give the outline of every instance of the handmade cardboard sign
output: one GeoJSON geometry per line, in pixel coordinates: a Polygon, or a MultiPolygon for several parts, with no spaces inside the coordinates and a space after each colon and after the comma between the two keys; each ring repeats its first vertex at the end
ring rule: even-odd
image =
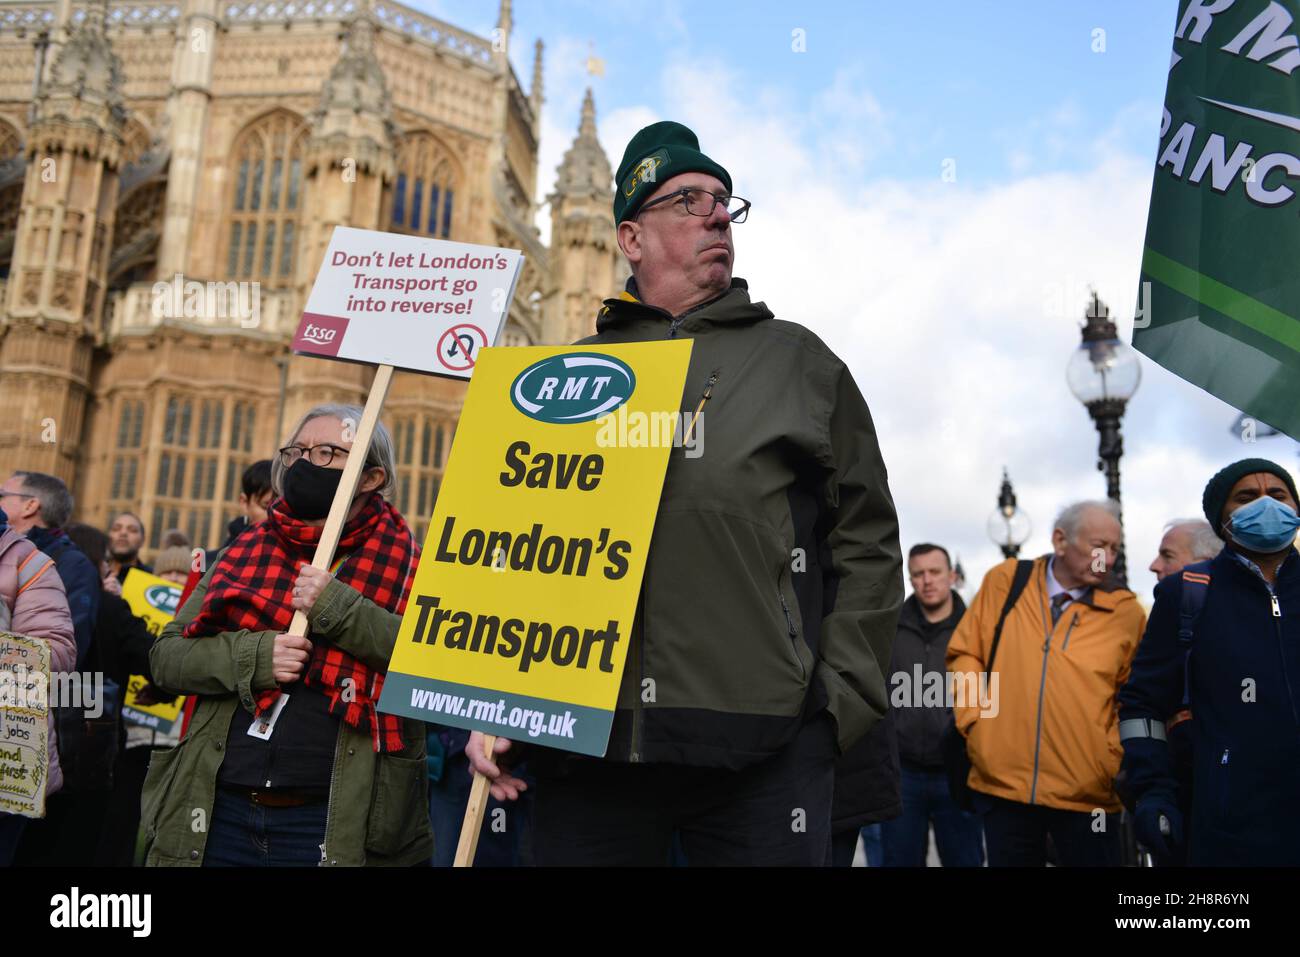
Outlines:
{"type": "Polygon", "coordinates": [[[646,558],[671,447],[682,432],[680,405],[691,348],[689,339],[601,347],[487,348],[478,360],[383,689],[379,709],[433,723],[472,729],[592,755],[602,755],[606,749],[646,558]]]}
{"type": "Polygon", "coordinates": [[[44,817],[46,780],[48,775],[48,726],[50,675],[49,646],[42,640],[0,632],[0,812],[35,818],[44,817]]]}

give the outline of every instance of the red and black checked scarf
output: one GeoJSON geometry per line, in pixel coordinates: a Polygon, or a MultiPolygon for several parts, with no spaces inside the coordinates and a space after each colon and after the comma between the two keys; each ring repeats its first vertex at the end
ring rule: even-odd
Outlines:
{"type": "MultiPolygon", "coordinates": [[[[293,517],[283,499],[272,502],[265,522],[247,529],[226,548],[214,569],[200,613],[184,628],[184,636],[195,639],[233,630],[286,631],[293,617],[292,590],[300,565],[310,562],[323,529],[293,517]]],[[[401,515],[379,495],[373,494],[359,515],[345,526],[337,552],[346,557],[334,576],[379,606],[400,615],[404,610],[407,592],[419,558],[419,549],[401,515]]],[[[403,747],[400,717],[376,711],[385,676],[327,641],[316,638],[303,682],[324,692],[329,700],[329,712],[352,726],[370,730],[376,752],[398,751],[403,747]],[[345,700],[342,689],[351,687],[350,700],[345,700]]],[[[277,688],[257,693],[257,715],[265,714],[283,693],[277,688]]]]}

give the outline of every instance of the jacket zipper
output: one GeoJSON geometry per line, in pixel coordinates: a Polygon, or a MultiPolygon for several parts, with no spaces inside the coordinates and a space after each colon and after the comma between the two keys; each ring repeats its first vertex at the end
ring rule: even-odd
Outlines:
{"type": "Polygon", "coordinates": [[[713,388],[718,379],[719,370],[714,370],[710,375],[693,416],[684,434],[683,447],[689,445],[694,433],[696,423],[705,405],[711,397],[713,388]]]}
{"type": "MultiPolygon", "coordinates": [[[[1259,579],[1269,593],[1271,609],[1271,615],[1274,620],[1275,633],[1278,643],[1279,653],[1283,652],[1285,647],[1282,632],[1280,604],[1275,590],[1275,586],[1259,576],[1255,576],[1259,579]]],[[[1289,697],[1293,715],[1300,724],[1300,714],[1296,708],[1297,701],[1289,673],[1284,664],[1282,671],[1282,675],[1289,697]]],[[[1226,749],[1222,763],[1226,764],[1228,753],[1226,749]]],[[[1282,661],[1287,660],[1282,653],[1282,661]]]]}
{"type": "Polygon", "coordinates": [[[778,588],[778,595],[787,623],[789,636],[793,638],[797,637],[798,633],[796,628],[793,623],[790,611],[784,595],[778,588]]]}
{"type": "Polygon", "coordinates": [[[806,670],[796,648],[794,647],[793,643],[798,637],[798,631],[793,622],[792,616],[787,602],[783,593],[780,589],[778,580],[778,595],[783,612],[787,623],[788,635],[791,642],[791,649],[800,667],[801,673],[801,678],[806,676],[806,670]]]}
{"type": "MultiPolygon", "coordinates": [[[[1044,693],[1050,643],[1055,624],[1045,632],[1045,641],[1043,647],[1043,658],[1038,699],[1034,758],[1029,801],[1031,805],[1035,803],[1038,771],[1040,759],[1044,693]]],[[[1043,592],[1040,596],[1040,607],[1045,628],[1049,620],[1044,597],[1047,589],[1046,582],[1046,565],[1044,565],[1044,575],[1043,592]]]]}
{"type": "Polygon", "coordinates": [[[1078,619],[1078,612],[1076,611],[1067,629],[1061,651],[1062,649],[1063,653],[1067,648],[1069,639],[1073,629],[1077,623],[1078,619]]]}
{"type": "MultiPolygon", "coordinates": [[[[1271,606],[1279,652],[1282,656],[1282,660],[1285,664],[1286,657],[1284,653],[1285,647],[1282,630],[1280,603],[1274,590],[1270,589],[1271,606]]],[[[1296,708],[1297,702],[1290,675],[1284,664],[1282,670],[1283,678],[1289,695],[1293,716],[1300,725],[1300,715],[1296,708]]]]}
{"type": "Polygon", "coordinates": [[[1221,819],[1227,816],[1229,795],[1228,780],[1230,753],[1230,748],[1224,748],[1219,763],[1220,767],[1219,794],[1219,815],[1221,819]]]}
{"type": "MultiPolygon", "coordinates": [[[[333,808],[340,763],[346,736],[346,725],[340,721],[340,727],[333,764],[327,801],[327,817],[325,839],[321,847],[321,859],[319,866],[335,865],[338,861],[329,859],[328,851],[330,831],[335,819],[333,808]]],[[[364,839],[362,843],[364,849],[364,839]]]]}

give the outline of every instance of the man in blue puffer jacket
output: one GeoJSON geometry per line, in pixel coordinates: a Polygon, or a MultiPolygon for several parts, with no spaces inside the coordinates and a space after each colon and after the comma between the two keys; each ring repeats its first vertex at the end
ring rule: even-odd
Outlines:
{"type": "Polygon", "coordinates": [[[1159,583],[1154,606],[1128,681],[1119,696],[1124,768],[1136,800],[1135,826],[1140,840],[1161,861],[1187,840],[1191,865],[1300,865],[1300,695],[1300,560],[1293,545],[1299,524],[1296,483],[1283,467],[1265,459],[1246,459],[1228,466],[1211,479],[1202,498],[1206,517],[1227,545],[1215,559],[1189,566],[1159,583]],[[1176,780],[1164,723],[1185,707],[1193,712],[1194,794],[1190,821],[1184,821],[1176,800],[1176,780]]]}

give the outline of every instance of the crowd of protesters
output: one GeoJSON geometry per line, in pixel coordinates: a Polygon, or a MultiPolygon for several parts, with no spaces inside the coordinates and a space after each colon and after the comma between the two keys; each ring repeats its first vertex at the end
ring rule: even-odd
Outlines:
{"type": "Polygon", "coordinates": [[[931,833],[944,866],[1116,865],[1124,860],[1126,823],[1156,865],[1300,862],[1300,608],[1296,485],[1286,469],[1262,458],[1237,461],[1209,479],[1203,494],[1204,519],[1171,521],[1150,569],[1161,578],[1151,615],[1114,574],[1122,533],[1116,503],[1084,500],[1061,508],[1045,556],[996,564],[966,606],[947,548],[922,542],[908,549],[906,601],[898,522],[870,412],[846,366],[807,328],[777,319],[731,271],[734,223],[744,222],[750,203],[731,194],[731,177],[681,124],[662,121],[637,132],[622,158],[614,204],[618,243],[633,272],[622,296],[604,302],[590,345],[679,336],[693,339],[684,402],[710,419],[708,455],[670,454],[606,754],[600,758],[496,739],[395,716],[376,707],[421,549],[390,499],[396,477],[392,439],[381,421],[366,449],[352,448],[358,407],[318,405],[294,425],[272,457],[244,474],[239,516],[214,552],[168,532],[151,568],[143,563],[144,522],[124,511],[104,531],[70,523],[74,499],[59,478],[18,470],[0,485],[0,628],[48,642],[52,671],[99,675],[103,708],[52,708],[45,818],[0,817],[0,863],[223,866],[450,864],[474,772],[491,779],[478,864],[850,865],[863,837],[870,866],[923,866],[931,833]],[[156,638],[122,599],[122,585],[137,568],[185,586],[176,614],[156,638]],[[134,675],[153,701],[187,700],[177,734],[124,724],[121,700],[134,675]],[[331,569],[310,565],[349,458],[364,455],[331,569]],[[306,634],[290,634],[295,612],[307,617],[306,634]]]}
{"type": "MultiPolygon", "coordinates": [[[[360,409],[322,405],[302,419],[275,458],[249,468],[226,544],[207,554],[171,530],[149,566],[141,560],[145,526],[134,513],[116,515],[106,531],[70,521],[74,501],[64,483],[43,473],[16,471],[0,487],[0,628],[48,641],[53,671],[99,675],[103,690],[95,708],[52,708],[46,814],[42,820],[0,815],[0,863],[23,865],[136,865],[451,864],[474,768],[468,733],[378,713],[375,681],[385,670],[420,549],[401,515],[387,502],[393,468],[391,438],[379,425],[345,527],[337,565],[327,574],[308,565],[350,448],[343,427],[360,409]],[[158,697],[191,696],[186,741],[122,721],[122,698],[132,675],[143,676],[158,697]],[[192,587],[173,622],[156,638],[120,595],[131,568],[192,587]],[[308,638],[285,635],[295,609],[308,614],[308,638]],[[275,735],[250,733],[269,713],[275,735]]],[[[861,839],[869,866],[970,866],[1113,865],[1126,862],[1120,813],[1126,807],[1141,851],[1156,865],[1297,863],[1300,839],[1288,809],[1300,791],[1296,745],[1283,731],[1295,721],[1293,687],[1300,687],[1295,610],[1300,604],[1295,485],[1288,471],[1265,459],[1245,459],[1212,476],[1204,491],[1205,517],[1169,522],[1149,568],[1160,579],[1149,621],[1135,595],[1113,581],[1120,527],[1114,502],[1077,502],[1060,510],[1049,554],[1006,561],[989,570],[968,608],[957,590],[949,551],[933,542],[911,546],[906,559],[912,593],[902,604],[892,645],[887,716],[838,756],[823,830],[824,864],[848,865],[861,839]]],[[[519,785],[492,800],[477,854],[480,867],[534,863],[533,775],[515,766],[506,775],[519,785]]],[[[662,862],[692,863],[678,836],[662,862]]]]}

